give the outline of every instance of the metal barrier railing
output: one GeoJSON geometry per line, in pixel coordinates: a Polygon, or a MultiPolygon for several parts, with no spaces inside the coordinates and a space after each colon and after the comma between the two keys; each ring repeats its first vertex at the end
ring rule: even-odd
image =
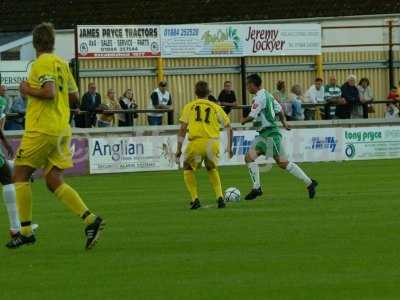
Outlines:
{"type": "MultiPolygon", "coordinates": [[[[134,114],[139,114],[158,113],[167,114],[168,120],[168,125],[174,125],[174,109],[138,109],[116,110],[111,110],[97,109],[93,111],[82,111],[78,109],[71,109],[71,116],[81,115],[86,119],[91,115],[95,114],[95,115],[104,113],[109,114],[129,114],[133,118],[134,114]]],[[[329,106],[339,106],[343,104],[338,104],[326,102],[321,102],[319,103],[302,103],[302,108],[319,108],[329,106]]],[[[368,109],[367,104],[382,105],[392,103],[400,103],[400,101],[386,100],[381,100],[377,101],[368,102],[364,103],[364,109],[368,109]]],[[[25,113],[8,113],[6,116],[7,120],[18,119],[24,117],[25,113]]],[[[251,107],[251,105],[238,105],[234,106],[229,106],[230,109],[240,110],[240,109],[248,111],[251,107]]]]}

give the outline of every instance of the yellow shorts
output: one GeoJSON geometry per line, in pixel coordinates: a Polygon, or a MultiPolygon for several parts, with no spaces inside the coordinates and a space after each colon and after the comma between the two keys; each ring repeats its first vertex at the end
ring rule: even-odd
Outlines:
{"type": "Polygon", "coordinates": [[[190,141],[187,146],[185,150],[184,157],[184,164],[188,165],[194,170],[195,170],[201,167],[202,162],[204,162],[206,167],[210,169],[217,167],[219,159],[219,152],[220,144],[219,140],[215,139],[195,139],[197,140],[190,141]]]}
{"type": "Polygon", "coordinates": [[[63,170],[73,167],[72,154],[70,150],[71,135],[63,136],[52,136],[37,132],[28,132],[23,135],[21,143],[16,153],[15,166],[29,166],[36,169],[44,168],[45,174],[49,172],[54,166],[63,170]]]}

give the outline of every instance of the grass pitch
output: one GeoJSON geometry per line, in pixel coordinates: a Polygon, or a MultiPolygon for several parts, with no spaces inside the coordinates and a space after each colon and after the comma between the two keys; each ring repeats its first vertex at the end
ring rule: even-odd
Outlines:
{"type": "MultiPolygon", "coordinates": [[[[276,168],[261,175],[265,193],[261,200],[230,204],[225,210],[216,210],[205,170],[198,171],[201,202],[211,207],[193,211],[188,210],[188,194],[184,186],[181,172],[140,173],[67,178],[67,181],[79,191],[91,209],[106,219],[107,226],[98,245],[90,252],[84,252],[83,226],[79,218],[73,216],[47,191],[41,179],[34,183],[34,221],[40,224],[37,245],[12,251],[2,247],[0,251],[0,300],[29,299],[308,299],[400,299],[400,293],[400,214],[399,179],[400,159],[363,162],[302,164],[303,168],[320,182],[317,199],[309,201],[303,184],[288,174],[276,168]]],[[[221,168],[223,187],[236,186],[245,194],[250,186],[246,167],[221,168]]],[[[7,221],[3,206],[0,204],[0,230],[3,243],[7,241],[7,221]]]]}

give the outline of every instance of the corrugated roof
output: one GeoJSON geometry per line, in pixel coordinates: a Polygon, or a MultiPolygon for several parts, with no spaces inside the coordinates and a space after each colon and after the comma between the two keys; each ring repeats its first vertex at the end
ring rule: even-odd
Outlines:
{"type": "Polygon", "coordinates": [[[30,32],[2,32],[4,33],[0,33],[0,46],[2,46],[9,43],[24,37],[30,35],[30,32]]]}

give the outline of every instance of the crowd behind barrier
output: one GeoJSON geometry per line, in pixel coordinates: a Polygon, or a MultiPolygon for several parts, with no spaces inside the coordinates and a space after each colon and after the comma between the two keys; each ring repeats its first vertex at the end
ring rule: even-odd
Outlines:
{"type": "MultiPolygon", "coordinates": [[[[276,89],[270,92],[281,107],[288,121],[347,119],[355,119],[368,118],[369,114],[375,113],[375,105],[385,105],[385,119],[400,119],[400,81],[398,87],[392,86],[386,99],[376,100],[369,82],[368,78],[363,78],[357,82],[355,75],[349,75],[345,83],[339,85],[334,74],[324,86],[323,78],[317,78],[307,91],[303,92],[299,84],[295,84],[289,90],[284,81],[277,81],[276,89]]],[[[148,125],[152,126],[165,124],[162,120],[166,119],[166,124],[173,125],[175,113],[172,96],[168,90],[168,85],[167,81],[161,81],[151,94],[146,108],[138,107],[133,89],[126,89],[122,95],[117,98],[114,88],[108,88],[105,98],[96,91],[96,82],[88,83],[88,88],[79,101],[71,102],[71,125],[78,128],[135,126],[136,120],[140,114],[146,114],[148,125]]],[[[24,117],[26,109],[26,99],[22,94],[12,100],[7,97],[7,90],[5,86],[0,86],[0,126],[7,130],[24,130],[24,117]]],[[[251,109],[251,105],[239,105],[231,80],[224,81],[224,87],[217,97],[210,95],[209,100],[219,103],[228,115],[233,110],[242,109],[245,116],[251,109]]]]}

